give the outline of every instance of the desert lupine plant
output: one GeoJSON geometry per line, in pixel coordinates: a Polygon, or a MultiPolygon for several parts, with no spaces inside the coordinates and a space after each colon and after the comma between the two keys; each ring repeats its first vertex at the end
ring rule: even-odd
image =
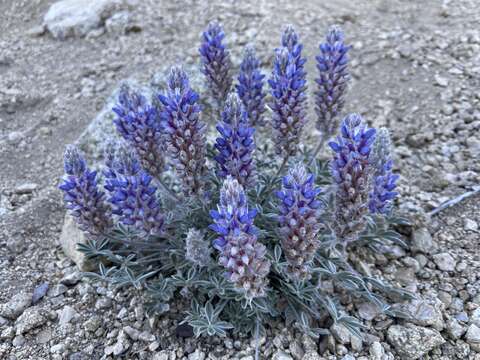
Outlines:
{"type": "Polygon", "coordinates": [[[262,74],[260,68],[260,62],[256,55],[254,47],[250,45],[246,47],[240,67],[240,72],[238,76],[238,84],[236,85],[237,93],[241,100],[244,106],[250,122],[251,126],[260,126],[264,125],[263,114],[265,111],[265,98],[266,94],[263,89],[265,75],[262,74]]]}
{"type": "Polygon", "coordinates": [[[65,176],[63,182],[59,187],[64,193],[64,197],[65,207],[69,210],[69,214],[73,216],[80,229],[93,236],[108,233],[112,225],[110,210],[108,206],[105,202],[105,196],[104,192],[99,190],[97,179],[97,172],[89,169],[83,156],[75,146],[69,145],[66,150],[64,156],[64,164],[65,176]]]}
{"type": "MultiPolygon", "coordinates": [[[[177,297],[191,298],[191,305],[184,320],[192,326],[195,335],[225,336],[229,330],[261,334],[274,317],[282,317],[288,326],[295,326],[311,337],[326,334],[332,321],[346,327],[358,336],[364,325],[340,305],[337,288],[352,298],[371,301],[387,315],[397,316],[386,300],[392,295],[409,296],[406,292],[391,286],[372,276],[362,275],[349,261],[348,252],[361,246],[367,251],[383,251],[390,244],[405,244],[391,226],[402,222],[394,213],[392,203],[396,178],[393,173],[387,132],[368,128],[359,115],[351,114],[344,119],[336,139],[329,142],[334,156],[329,163],[313,158],[309,143],[303,142],[302,151],[298,149],[306,119],[306,85],[305,60],[298,37],[292,27],[287,27],[282,37],[282,47],[276,50],[271,79],[270,112],[263,113],[262,77],[258,70],[258,60],[248,49],[241,67],[237,91],[225,98],[231,82],[228,54],[223,43],[224,32],[217,24],[210,24],[205,34],[201,49],[204,71],[214,88],[213,94],[223,113],[207,122],[217,122],[217,137],[214,144],[208,143],[207,129],[200,120],[200,98],[206,94],[196,94],[191,88],[186,75],[180,68],[173,68],[165,84],[166,91],[152,104],[133,90],[122,89],[115,111],[117,129],[126,142],[106,146],[102,182],[95,173],[87,169],[85,161],[75,148],[68,147],[65,159],[65,179],[61,187],[65,194],[66,205],[83,230],[95,235],[78,248],[90,258],[99,260],[99,272],[88,275],[121,286],[131,285],[139,290],[144,289],[149,312],[162,312],[169,308],[167,302],[177,297]],[[274,134],[254,135],[255,127],[260,125],[262,116],[272,124],[274,134]],[[172,167],[164,167],[164,157],[171,159],[172,167]]],[[[332,111],[330,98],[317,97],[317,106],[332,111]]],[[[335,48],[340,46],[334,34],[329,42],[335,48]]]]}
{"type": "Polygon", "coordinates": [[[297,152],[303,129],[307,121],[306,114],[306,73],[304,70],[305,58],[301,57],[302,50],[302,46],[299,42],[296,34],[291,27],[287,27],[282,38],[282,44],[288,45],[277,49],[276,48],[272,74],[268,82],[270,86],[272,98],[270,105],[273,112],[271,122],[274,130],[273,135],[273,139],[276,145],[276,153],[286,157],[293,155],[297,152]]]}
{"type": "Polygon", "coordinates": [[[344,98],[348,83],[349,78],[348,65],[348,52],[351,47],[344,44],[344,35],[341,29],[337,27],[333,27],[328,30],[325,42],[321,43],[319,47],[320,52],[316,59],[316,65],[318,73],[318,78],[316,78],[317,89],[315,93],[315,108],[317,116],[317,121],[316,126],[322,133],[324,141],[334,135],[338,127],[338,123],[337,118],[339,113],[343,108],[345,102],[344,98]]]}
{"type": "Polygon", "coordinates": [[[173,67],[168,77],[168,88],[165,95],[159,95],[159,99],[163,105],[163,107],[160,115],[167,145],[166,149],[169,156],[172,160],[177,173],[181,180],[185,196],[201,194],[204,189],[204,179],[206,167],[206,153],[205,130],[206,126],[200,119],[200,107],[197,103],[198,99],[198,94],[191,89],[187,75],[180,67],[173,67]]]}
{"type": "Polygon", "coordinates": [[[393,163],[390,153],[390,138],[388,130],[386,128],[382,128],[377,132],[377,136],[373,147],[371,157],[372,157],[373,177],[373,189],[370,194],[369,208],[371,213],[376,214],[374,213],[388,214],[391,210],[391,203],[398,193],[394,191],[396,187],[396,182],[400,176],[392,173],[393,163]]]}
{"type": "Polygon", "coordinates": [[[366,227],[366,216],[368,212],[370,187],[371,183],[372,163],[370,158],[371,148],[375,138],[376,130],[367,127],[360,115],[356,114],[350,114],[342,121],[340,132],[335,141],[328,143],[334,152],[333,160],[331,164],[331,175],[335,184],[336,204],[336,210],[334,228],[335,228],[336,242],[344,248],[351,242],[358,240],[360,234],[366,227]]]}
{"type": "Polygon", "coordinates": [[[225,178],[230,175],[236,179],[242,185],[246,187],[253,184],[254,180],[254,164],[253,155],[255,147],[254,140],[254,136],[255,128],[249,125],[247,113],[237,94],[231,92],[226,102],[225,107],[222,113],[222,120],[217,126],[217,130],[220,135],[216,140],[215,148],[217,149],[218,153],[215,157],[218,167],[218,177],[225,178]]]}
{"type": "Polygon", "coordinates": [[[202,38],[202,43],[199,49],[201,60],[201,70],[205,77],[216,107],[216,111],[220,111],[227,96],[230,91],[233,80],[231,72],[232,65],[229,52],[224,42],[225,34],[221,25],[217,22],[211,22],[203,33],[202,38]]]}
{"type": "Polygon", "coordinates": [[[117,105],[112,109],[118,117],[113,121],[119,133],[132,147],[138,155],[143,167],[153,176],[157,177],[163,172],[165,163],[164,147],[162,139],[162,131],[157,109],[149,103],[145,96],[137,92],[125,85],[121,87],[117,105]]]}
{"type": "Polygon", "coordinates": [[[152,185],[152,176],[148,174],[145,170],[141,168],[140,163],[133,151],[125,149],[121,149],[116,152],[113,164],[113,168],[109,168],[107,172],[109,176],[106,180],[105,188],[109,193],[108,201],[112,204],[112,213],[117,216],[120,222],[125,225],[131,226],[136,230],[145,235],[158,235],[162,233],[164,222],[164,218],[161,212],[159,202],[156,196],[156,187],[152,185]]]}
{"type": "Polygon", "coordinates": [[[246,195],[243,188],[235,178],[227,177],[220,191],[220,202],[217,210],[212,210],[211,215],[214,223],[211,227],[219,236],[214,242],[214,247],[220,251],[219,264],[226,269],[226,277],[239,289],[245,293],[246,298],[250,300],[257,297],[263,297],[266,291],[267,281],[266,277],[269,273],[270,263],[266,258],[266,249],[264,245],[258,242],[253,222],[256,215],[256,210],[249,210],[246,195]]]}
{"type": "Polygon", "coordinates": [[[314,174],[309,174],[303,164],[298,164],[291,168],[287,175],[282,179],[282,189],[276,193],[280,201],[278,218],[280,225],[279,233],[282,248],[289,265],[288,273],[297,278],[300,279],[310,276],[310,266],[316,252],[320,245],[319,232],[321,228],[319,217],[320,217],[319,210],[321,203],[318,196],[321,192],[321,188],[314,186],[314,174]]]}

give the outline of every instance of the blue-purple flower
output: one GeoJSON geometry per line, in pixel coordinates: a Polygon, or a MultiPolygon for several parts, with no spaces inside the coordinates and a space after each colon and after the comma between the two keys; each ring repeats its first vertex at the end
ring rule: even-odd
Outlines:
{"type": "Polygon", "coordinates": [[[217,107],[216,111],[220,111],[229,92],[233,81],[231,71],[232,66],[229,52],[226,46],[223,42],[225,34],[221,25],[216,22],[211,22],[202,36],[202,43],[199,50],[201,58],[201,71],[206,76],[207,82],[217,107]]]}
{"type": "Polygon", "coordinates": [[[156,108],[148,103],[147,99],[143,95],[136,92],[124,85],[121,89],[116,106],[113,109],[117,116],[114,120],[117,130],[121,135],[135,150],[141,162],[142,167],[149,173],[158,178],[164,169],[165,162],[164,157],[164,147],[162,141],[162,134],[160,120],[156,108]]]}
{"type": "Polygon", "coordinates": [[[215,148],[219,151],[215,158],[218,165],[218,177],[225,178],[230,175],[238,181],[242,186],[246,187],[253,184],[254,180],[254,168],[253,153],[255,148],[254,137],[255,129],[249,125],[247,114],[237,94],[231,93],[226,102],[225,107],[222,113],[222,121],[217,125],[217,129],[220,135],[216,140],[215,148]]]}
{"type": "Polygon", "coordinates": [[[328,143],[334,152],[331,167],[331,173],[336,189],[336,212],[334,228],[337,243],[344,248],[351,242],[357,240],[360,233],[366,227],[365,216],[368,212],[371,172],[371,164],[370,157],[371,147],[375,139],[376,129],[368,128],[359,114],[349,114],[343,121],[340,129],[341,131],[336,140],[328,143]]]}
{"type": "Polygon", "coordinates": [[[314,175],[308,173],[302,164],[297,164],[289,170],[288,174],[282,179],[282,189],[276,193],[280,202],[278,210],[279,212],[278,219],[280,227],[279,232],[281,245],[288,263],[288,272],[293,278],[302,279],[309,277],[311,262],[320,244],[318,234],[321,228],[320,221],[318,217],[321,203],[318,195],[322,192],[320,188],[315,186],[314,179],[314,175]]]}
{"type": "Polygon", "coordinates": [[[220,236],[214,242],[214,246],[220,253],[219,262],[226,270],[226,277],[244,294],[247,299],[264,296],[267,284],[267,277],[270,267],[270,263],[266,258],[266,247],[257,241],[256,230],[253,223],[257,210],[249,210],[246,195],[242,186],[233,177],[227,177],[224,182],[220,194],[220,202],[216,210],[210,211],[214,223],[209,227],[220,236]]]}
{"type": "Polygon", "coordinates": [[[242,101],[248,116],[250,124],[253,126],[260,126],[264,125],[263,116],[265,109],[265,103],[264,99],[266,94],[263,90],[265,74],[264,76],[260,70],[260,62],[256,56],[254,46],[247,46],[245,50],[242,62],[240,66],[240,72],[238,76],[238,84],[236,85],[237,93],[242,101]]]}
{"type": "Polygon", "coordinates": [[[282,39],[282,43],[288,45],[276,50],[274,64],[274,68],[271,77],[268,81],[271,89],[272,100],[270,106],[273,112],[272,117],[272,124],[274,131],[273,137],[276,147],[276,152],[285,156],[293,155],[297,150],[301,135],[306,121],[306,74],[304,70],[305,58],[301,58],[302,46],[298,41],[298,38],[290,26],[286,31],[282,39]]]}
{"type": "Polygon", "coordinates": [[[397,179],[400,177],[392,172],[393,162],[390,153],[390,138],[388,130],[385,128],[381,128],[377,133],[376,139],[372,149],[371,160],[374,173],[373,176],[373,188],[370,194],[369,208],[371,213],[388,214],[391,210],[392,200],[399,194],[395,191],[397,179]]]}
{"type": "Polygon", "coordinates": [[[344,97],[350,76],[348,70],[348,53],[350,46],[345,45],[343,31],[337,27],[333,27],[329,29],[326,38],[326,42],[319,44],[320,54],[316,57],[318,74],[318,78],[315,80],[317,84],[317,90],[315,93],[316,112],[318,117],[316,125],[326,138],[332,136],[338,127],[338,123],[336,117],[342,109],[344,105],[344,97]]]}
{"type": "Polygon", "coordinates": [[[64,164],[65,176],[63,182],[59,187],[64,193],[64,200],[70,215],[73,216],[80,229],[93,236],[104,234],[108,232],[112,225],[110,210],[105,201],[105,194],[98,189],[97,176],[97,172],[88,169],[84,158],[77,148],[70,144],[65,151],[64,160],[64,164]]]}
{"type": "Polygon", "coordinates": [[[198,104],[198,94],[190,88],[189,80],[185,72],[180,67],[173,67],[170,72],[168,79],[168,87],[165,95],[159,95],[159,100],[164,105],[160,116],[162,121],[163,130],[167,146],[167,151],[172,161],[177,173],[181,179],[185,195],[199,195],[204,189],[204,178],[206,167],[206,151],[205,132],[206,126],[200,119],[200,107],[198,104]]]}
{"type": "Polygon", "coordinates": [[[164,217],[161,211],[159,202],[156,195],[157,188],[152,185],[152,178],[145,170],[141,168],[140,163],[135,153],[125,149],[121,149],[116,152],[113,164],[113,168],[109,168],[105,173],[106,177],[105,189],[109,192],[109,197],[108,201],[112,204],[112,213],[117,216],[120,222],[125,225],[131,226],[144,235],[158,235],[162,233],[164,228],[164,217]]]}

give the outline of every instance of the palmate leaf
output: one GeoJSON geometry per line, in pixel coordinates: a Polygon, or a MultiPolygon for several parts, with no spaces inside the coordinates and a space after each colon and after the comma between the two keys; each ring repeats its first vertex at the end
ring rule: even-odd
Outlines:
{"type": "Polygon", "coordinates": [[[226,337],[226,331],[233,328],[233,325],[219,318],[220,314],[223,310],[225,303],[216,304],[215,308],[210,300],[202,307],[194,298],[191,305],[191,310],[187,312],[187,316],[183,322],[188,322],[188,324],[192,326],[195,336],[198,337],[202,335],[226,337]]]}

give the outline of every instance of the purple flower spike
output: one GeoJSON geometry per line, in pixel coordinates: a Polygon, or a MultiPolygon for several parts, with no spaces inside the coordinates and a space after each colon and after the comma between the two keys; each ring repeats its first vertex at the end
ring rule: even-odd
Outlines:
{"type": "Polygon", "coordinates": [[[206,77],[207,81],[218,111],[222,108],[224,102],[230,90],[233,81],[231,71],[232,66],[229,52],[223,42],[225,34],[221,25],[216,22],[211,22],[202,36],[202,43],[199,50],[201,58],[202,72],[206,77]]]}
{"type": "Polygon", "coordinates": [[[349,114],[343,121],[341,127],[341,134],[337,136],[336,141],[332,141],[328,144],[334,152],[331,168],[332,177],[336,186],[336,216],[334,228],[338,243],[345,247],[351,242],[357,240],[358,236],[365,226],[365,216],[368,212],[370,176],[371,172],[371,164],[370,157],[371,147],[375,140],[376,129],[367,128],[359,114],[349,114]]]}
{"type": "Polygon", "coordinates": [[[344,35],[340,28],[333,27],[328,30],[325,43],[319,44],[320,54],[316,57],[317,63],[317,68],[319,77],[315,80],[317,84],[317,90],[315,93],[316,112],[318,117],[316,127],[323,133],[325,138],[331,137],[338,127],[338,121],[335,119],[344,106],[344,97],[347,87],[349,79],[348,64],[348,52],[351,47],[344,44],[344,35]]]}
{"type": "Polygon", "coordinates": [[[229,176],[224,182],[221,190],[218,210],[211,210],[211,216],[214,221],[210,228],[220,236],[214,242],[214,247],[220,251],[219,264],[226,268],[225,276],[235,285],[238,290],[243,292],[246,298],[250,300],[256,297],[264,296],[267,285],[267,277],[270,267],[270,262],[265,258],[266,252],[265,246],[257,241],[256,231],[253,225],[253,220],[256,214],[255,210],[249,211],[246,196],[242,186],[236,180],[229,176]]]}
{"type": "Polygon", "coordinates": [[[310,269],[310,264],[320,244],[318,236],[321,227],[318,217],[319,208],[321,204],[318,197],[321,191],[320,187],[315,187],[313,174],[308,174],[304,166],[300,164],[291,168],[287,176],[283,177],[282,188],[276,195],[280,200],[278,221],[280,225],[280,237],[281,245],[289,265],[288,272],[293,278],[304,279],[309,277],[310,269]]]}
{"type": "Polygon", "coordinates": [[[64,193],[65,206],[69,210],[69,214],[73,216],[80,229],[93,236],[104,234],[108,232],[112,225],[109,208],[104,202],[105,194],[98,189],[96,171],[91,171],[87,168],[86,161],[75,146],[69,145],[65,151],[64,162],[65,176],[63,182],[59,187],[64,193]]]}
{"type": "Polygon", "coordinates": [[[255,147],[253,136],[255,129],[249,126],[247,115],[241,102],[237,94],[231,93],[226,102],[224,110],[222,113],[222,122],[217,125],[217,129],[220,135],[216,140],[215,148],[219,151],[215,158],[218,165],[218,176],[225,179],[229,174],[238,181],[241,185],[246,187],[252,185],[254,181],[254,169],[253,154],[255,147]]]}
{"type": "Polygon", "coordinates": [[[128,86],[124,85],[121,89],[117,104],[113,109],[117,116],[114,122],[118,131],[122,136],[135,150],[141,162],[142,167],[155,177],[159,177],[164,169],[164,149],[162,143],[162,137],[160,121],[156,109],[152,106],[148,104],[147,100],[144,96],[133,91],[128,86]]]}
{"type": "Polygon", "coordinates": [[[187,75],[180,67],[172,67],[168,80],[168,88],[165,95],[159,95],[159,99],[163,105],[163,109],[160,115],[167,144],[167,151],[173,161],[174,166],[182,181],[184,191],[185,195],[196,195],[201,194],[204,189],[203,179],[206,168],[206,151],[205,132],[206,126],[200,119],[200,107],[198,104],[198,94],[191,89],[187,75]]]}
{"type": "Polygon", "coordinates": [[[398,194],[398,193],[394,191],[399,176],[392,173],[393,163],[390,153],[390,138],[388,130],[384,128],[380,128],[377,134],[377,137],[372,150],[372,164],[374,168],[373,189],[370,194],[369,208],[371,213],[388,214],[391,210],[391,206],[394,199],[398,194]]]}
{"type": "Polygon", "coordinates": [[[285,32],[282,41],[286,46],[276,50],[276,54],[274,62],[274,68],[269,83],[273,100],[270,105],[273,112],[272,119],[272,125],[274,129],[274,139],[276,147],[276,152],[285,156],[293,155],[297,150],[303,128],[306,122],[306,74],[304,70],[305,58],[301,58],[302,45],[298,43],[298,38],[292,28],[288,27],[285,32]]]}
{"type": "Polygon", "coordinates": [[[263,90],[265,74],[264,76],[260,70],[260,62],[256,56],[255,49],[251,46],[247,46],[245,50],[243,59],[240,68],[240,73],[238,77],[238,85],[236,85],[237,93],[242,101],[248,115],[251,126],[260,126],[264,125],[263,116],[265,109],[265,103],[264,99],[266,95],[263,90]]]}
{"type": "Polygon", "coordinates": [[[142,169],[135,153],[124,149],[121,149],[116,152],[112,167],[105,172],[106,178],[105,188],[110,194],[108,201],[112,204],[113,209],[112,213],[118,216],[121,223],[135,228],[145,235],[158,235],[162,233],[164,225],[164,218],[160,210],[160,205],[156,196],[156,187],[151,184],[152,178],[146,171],[142,169]]]}

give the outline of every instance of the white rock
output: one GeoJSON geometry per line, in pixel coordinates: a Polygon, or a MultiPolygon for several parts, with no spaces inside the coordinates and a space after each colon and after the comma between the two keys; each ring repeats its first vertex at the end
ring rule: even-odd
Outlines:
{"type": "Polygon", "coordinates": [[[68,213],[65,217],[64,222],[59,240],[59,242],[66,256],[67,256],[78,266],[81,271],[91,271],[95,269],[93,262],[86,258],[84,254],[78,251],[77,248],[78,244],[85,244],[87,240],[83,231],[78,228],[74,220],[68,213]]]}
{"type": "Polygon", "coordinates": [[[113,13],[125,7],[126,5],[124,0],[61,0],[51,5],[48,11],[44,17],[44,25],[49,32],[56,38],[63,39],[76,36],[80,37],[85,36],[91,31],[99,28],[103,26],[107,18],[111,17],[113,13]]]}
{"type": "Polygon", "coordinates": [[[17,319],[16,324],[16,334],[21,335],[26,333],[35,328],[42,326],[46,322],[46,318],[44,316],[42,311],[37,307],[31,307],[24,311],[22,315],[17,319]]]}
{"type": "Polygon", "coordinates": [[[445,340],[437,330],[416,326],[412,324],[407,324],[407,326],[393,325],[387,330],[387,340],[395,349],[398,355],[402,358],[412,360],[418,359],[433,349],[443,344],[445,340]]]}
{"type": "Polygon", "coordinates": [[[19,292],[21,293],[16,294],[6,303],[0,305],[0,315],[6,318],[11,319],[15,319],[22,314],[25,309],[31,304],[32,300],[32,293],[19,292]]]}
{"type": "Polygon", "coordinates": [[[474,324],[471,324],[468,329],[465,337],[467,342],[475,351],[479,351],[480,349],[480,327],[474,324]]]}
{"type": "Polygon", "coordinates": [[[62,310],[59,315],[59,322],[60,326],[64,326],[70,322],[77,314],[77,313],[73,307],[66,305],[62,310]]]}
{"type": "Polygon", "coordinates": [[[454,258],[450,254],[445,252],[446,253],[442,253],[433,255],[433,259],[438,268],[443,271],[455,271],[456,262],[454,258]]]}
{"type": "Polygon", "coordinates": [[[372,360],[382,360],[385,354],[384,349],[380,342],[376,341],[372,343],[372,344],[370,347],[369,352],[372,358],[372,360]]]}
{"type": "Polygon", "coordinates": [[[413,252],[422,252],[427,254],[434,250],[436,246],[427,228],[420,228],[413,231],[412,237],[412,245],[411,247],[413,252]]]}

